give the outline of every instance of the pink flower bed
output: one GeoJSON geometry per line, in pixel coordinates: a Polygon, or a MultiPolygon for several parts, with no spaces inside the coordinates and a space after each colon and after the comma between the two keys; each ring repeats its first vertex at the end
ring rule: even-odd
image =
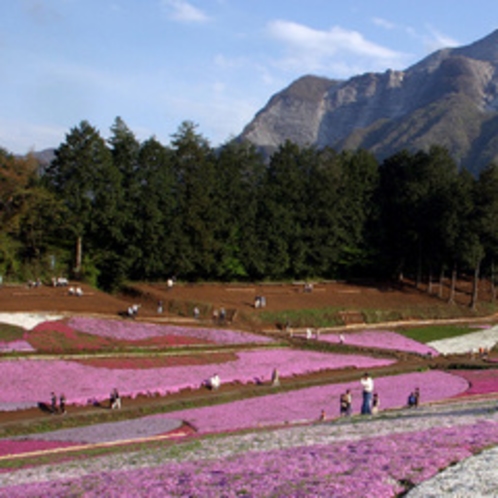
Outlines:
{"type": "MultiPolygon", "coordinates": [[[[340,384],[307,388],[296,391],[243,400],[215,406],[178,411],[168,414],[161,414],[112,423],[107,423],[78,428],[66,429],[24,437],[31,440],[61,441],[64,445],[70,442],[82,444],[124,440],[163,434],[179,427],[182,420],[192,425],[201,433],[226,432],[234,430],[317,420],[321,410],[325,410],[327,417],[331,419],[339,417],[339,395],[349,388],[353,394],[353,415],[360,412],[361,392],[358,382],[340,384]]],[[[406,399],[409,391],[418,386],[423,386],[421,393],[423,402],[432,402],[456,396],[467,388],[467,382],[460,377],[438,371],[420,373],[413,373],[375,379],[376,392],[380,394],[382,410],[406,407],[406,399]]],[[[25,440],[19,440],[22,446],[17,449],[13,440],[0,440],[0,454],[7,454],[16,448],[15,453],[33,450],[25,448],[25,440]]]]}
{"type": "Polygon", "coordinates": [[[277,367],[282,377],[330,369],[335,369],[351,367],[364,369],[393,364],[391,360],[377,359],[364,356],[332,354],[284,349],[249,351],[238,353],[238,360],[221,364],[129,370],[97,368],[63,360],[31,360],[27,359],[3,362],[0,380],[0,410],[5,410],[4,406],[11,407],[17,403],[21,406],[46,401],[51,391],[65,392],[69,404],[87,404],[90,400],[102,401],[108,398],[111,389],[117,387],[123,396],[135,397],[140,394],[158,394],[162,395],[188,388],[198,388],[202,382],[216,372],[220,375],[222,382],[250,382],[264,377],[268,380],[273,369],[277,367]]]}
{"type": "Polygon", "coordinates": [[[20,454],[53,449],[75,446],[77,444],[73,442],[68,442],[53,440],[55,441],[45,440],[0,440],[0,456],[20,454]]]}
{"type": "Polygon", "coordinates": [[[32,352],[36,350],[30,345],[30,343],[24,340],[13,340],[15,341],[4,342],[0,342],[0,352],[32,352]]]}
{"type": "Polygon", "coordinates": [[[189,337],[177,335],[169,335],[155,336],[143,339],[131,340],[118,339],[74,330],[63,321],[50,321],[39,324],[32,330],[26,333],[26,337],[37,351],[61,352],[77,350],[88,350],[111,349],[117,347],[125,347],[131,344],[134,346],[152,346],[165,347],[182,345],[205,344],[210,342],[194,337],[189,337]]]}
{"type": "MultiPolygon", "coordinates": [[[[434,356],[439,355],[435,349],[397,333],[389,331],[363,331],[361,332],[354,332],[343,334],[345,344],[356,346],[386,349],[412,352],[424,355],[429,353],[434,356]]],[[[320,334],[320,340],[333,343],[340,343],[340,334],[320,334]]]]}
{"type": "Polygon", "coordinates": [[[83,477],[77,477],[5,487],[3,493],[11,498],[84,496],[88,498],[106,496],[146,496],[151,498],[168,496],[221,497],[249,496],[254,497],[289,497],[380,498],[397,496],[406,491],[405,482],[417,484],[430,478],[454,462],[469,457],[490,445],[498,445],[498,423],[488,422],[454,427],[419,430],[403,434],[394,434],[323,445],[318,444],[261,452],[250,452],[234,456],[179,462],[158,463],[154,467],[87,474],[83,477]]]}
{"type": "MultiPolygon", "coordinates": [[[[170,415],[175,418],[180,418],[190,423],[200,432],[223,432],[238,429],[269,425],[317,420],[323,408],[330,419],[339,416],[339,396],[347,389],[351,389],[353,400],[353,413],[359,414],[362,399],[360,381],[347,383],[320,386],[283,393],[233,402],[227,405],[219,405],[180,411],[170,415]]],[[[416,387],[421,388],[421,402],[432,402],[457,396],[467,390],[468,382],[459,376],[439,371],[429,371],[405,374],[374,379],[375,391],[379,394],[382,410],[405,407],[409,393],[416,387]]],[[[156,417],[166,417],[169,415],[157,415],[156,417]]]]}
{"type": "Polygon", "coordinates": [[[474,395],[494,393],[498,393],[498,370],[492,369],[487,369],[485,370],[461,370],[455,371],[455,374],[460,376],[468,382],[470,386],[465,395],[474,395]]]}
{"type": "Polygon", "coordinates": [[[254,334],[244,332],[225,329],[212,329],[155,324],[122,320],[107,320],[84,317],[75,317],[70,319],[69,326],[77,330],[96,335],[117,339],[132,341],[167,335],[193,337],[221,344],[269,343],[274,341],[272,339],[254,334]]]}

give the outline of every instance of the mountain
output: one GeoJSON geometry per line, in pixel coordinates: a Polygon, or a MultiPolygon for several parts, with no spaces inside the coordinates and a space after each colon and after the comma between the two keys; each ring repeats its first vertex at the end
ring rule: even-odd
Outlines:
{"type": "Polygon", "coordinates": [[[49,165],[55,157],[55,149],[53,148],[49,148],[42,150],[33,152],[33,156],[37,159],[41,167],[45,167],[49,165]]]}
{"type": "Polygon", "coordinates": [[[381,160],[402,149],[414,151],[427,149],[434,144],[445,146],[460,165],[477,174],[490,161],[498,160],[498,30],[483,39],[464,47],[439,50],[404,71],[389,70],[383,73],[368,73],[345,80],[335,80],[313,76],[304,76],[271,98],[268,103],[245,128],[238,139],[249,141],[270,154],[287,139],[300,145],[329,146],[338,150],[363,148],[371,151],[381,160]]]}

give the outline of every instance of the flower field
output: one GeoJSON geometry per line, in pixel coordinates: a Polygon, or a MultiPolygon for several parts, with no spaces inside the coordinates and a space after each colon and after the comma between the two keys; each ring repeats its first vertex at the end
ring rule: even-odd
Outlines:
{"type": "Polygon", "coordinates": [[[122,396],[135,397],[141,394],[148,395],[156,394],[163,395],[189,388],[199,388],[203,382],[216,372],[220,375],[222,382],[255,382],[255,379],[269,378],[273,369],[277,368],[283,377],[325,370],[351,367],[363,369],[392,364],[392,360],[377,359],[358,355],[345,355],[283,349],[239,351],[236,360],[222,363],[215,363],[174,367],[139,369],[113,369],[88,366],[76,361],[20,359],[3,362],[0,380],[0,410],[5,409],[12,410],[17,402],[20,407],[35,406],[40,402],[47,401],[50,391],[65,392],[69,404],[86,404],[107,399],[112,388],[119,387],[122,396]]]}
{"type": "Polygon", "coordinates": [[[462,354],[472,351],[478,351],[479,348],[493,348],[498,342],[498,328],[497,326],[489,328],[457,337],[444,339],[433,341],[426,345],[429,346],[444,354],[449,354],[453,353],[462,354]]]}
{"type": "Polygon", "coordinates": [[[62,319],[64,317],[61,315],[46,313],[32,313],[16,312],[12,313],[0,312],[0,323],[13,325],[22,327],[27,330],[30,330],[35,327],[39,324],[48,321],[54,321],[62,319]]]}
{"type": "MultiPolygon", "coordinates": [[[[117,349],[125,349],[130,347],[161,348],[176,346],[197,345],[206,345],[214,342],[208,340],[186,335],[182,336],[170,334],[142,336],[135,338],[121,338],[110,335],[81,332],[70,326],[64,321],[53,321],[40,323],[25,335],[26,339],[36,351],[41,352],[60,353],[76,351],[97,351],[117,349]]],[[[108,325],[108,321],[100,320],[103,330],[108,325]]],[[[137,332],[143,328],[136,326],[137,332]]]]}
{"type": "Polygon", "coordinates": [[[15,341],[0,342],[0,352],[34,352],[35,348],[28,342],[24,340],[13,340],[15,341]]]}
{"type": "Polygon", "coordinates": [[[482,370],[469,370],[457,371],[458,375],[464,379],[469,383],[469,387],[465,393],[466,396],[473,395],[481,395],[494,393],[498,393],[498,369],[486,369],[482,370]]]}
{"type": "MultiPolygon", "coordinates": [[[[366,497],[393,497],[431,478],[444,469],[492,445],[498,445],[498,413],[485,404],[455,405],[450,411],[446,406],[419,408],[415,416],[410,410],[397,414],[396,418],[361,419],[352,424],[347,421],[318,423],[299,427],[197,440],[195,444],[185,443],[126,454],[114,454],[106,457],[90,458],[75,465],[71,462],[3,473],[2,496],[16,497],[115,496],[120,492],[130,497],[189,496],[197,497],[238,496],[267,497],[288,497],[327,496],[355,498],[366,497]]],[[[479,487],[474,487],[475,496],[479,494],[479,487]]]]}
{"type": "Polygon", "coordinates": [[[272,343],[272,339],[264,336],[244,332],[225,329],[218,329],[190,327],[182,327],[167,325],[119,320],[104,320],[92,318],[80,317],[74,317],[69,320],[68,325],[73,329],[99,336],[130,341],[135,341],[164,336],[189,337],[201,339],[210,343],[213,342],[219,344],[230,345],[245,344],[249,343],[254,344],[272,343]]]}
{"type": "Polygon", "coordinates": [[[333,343],[340,343],[342,338],[345,344],[356,346],[376,348],[413,352],[421,354],[428,354],[437,355],[438,351],[434,348],[418,342],[395,332],[374,330],[374,331],[365,330],[365,331],[356,332],[345,334],[320,334],[320,340],[333,343]]]}
{"type": "MultiPolygon", "coordinates": [[[[376,367],[395,365],[393,360],[361,354],[343,354],[279,347],[265,336],[232,330],[173,326],[123,320],[108,320],[79,316],[71,318],[27,315],[25,324],[19,316],[0,315],[0,321],[26,329],[0,344],[0,351],[25,351],[28,355],[2,359],[0,383],[0,411],[21,409],[48,401],[50,391],[65,392],[70,407],[106,400],[112,387],[118,387],[124,400],[142,395],[164,395],[197,388],[216,371],[223,383],[252,384],[263,381],[268,385],[273,368],[277,368],[282,380],[312,373],[345,370],[358,373],[358,380],[287,389],[272,388],[272,394],[128,419],[0,439],[0,497],[86,496],[299,497],[392,497],[408,491],[408,496],[431,496],[416,494],[418,485],[428,485],[442,470],[498,444],[498,369],[446,370],[424,368],[385,376],[375,374],[376,367]],[[143,441],[177,432],[185,422],[196,429],[196,435],[171,443],[152,446],[126,453],[116,449],[109,454],[71,461],[71,452],[63,462],[14,470],[1,462],[33,452],[48,455],[87,446],[124,441],[143,441]],[[367,369],[373,373],[375,388],[380,397],[380,414],[366,417],[359,415],[361,396],[360,375],[367,369]],[[161,353],[142,357],[126,355],[122,351],[99,358],[91,353],[130,346],[159,346],[161,353]],[[34,351],[55,351],[57,346],[64,350],[85,350],[85,357],[62,359],[29,356],[34,351]],[[353,399],[353,417],[339,418],[339,395],[350,388],[353,399]],[[405,408],[408,394],[417,387],[421,390],[421,407],[414,409],[405,408]],[[203,350],[203,345],[237,346],[230,350],[203,350]],[[173,352],[177,345],[197,345],[192,351],[173,352]]],[[[412,352],[432,357],[468,346],[469,341],[483,343],[497,336],[494,327],[436,344],[424,345],[394,332],[368,330],[345,334],[345,343],[352,346],[412,352]]],[[[320,341],[339,342],[339,334],[321,334],[320,341]]]]}

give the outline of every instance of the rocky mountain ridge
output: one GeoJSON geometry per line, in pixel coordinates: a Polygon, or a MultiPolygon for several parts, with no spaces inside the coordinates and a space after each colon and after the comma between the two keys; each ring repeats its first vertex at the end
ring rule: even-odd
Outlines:
{"type": "Polygon", "coordinates": [[[267,104],[244,129],[239,139],[249,141],[270,153],[286,140],[290,140],[302,146],[332,147],[338,150],[362,148],[371,150],[380,160],[402,149],[425,150],[435,144],[447,147],[458,164],[476,173],[491,161],[498,160],[498,30],[481,40],[463,47],[439,50],[404,71],[389,70],[383,73],[368,73],[345,80],[335,80],[314,76],[304,76],[271,98],[267,104]]]}

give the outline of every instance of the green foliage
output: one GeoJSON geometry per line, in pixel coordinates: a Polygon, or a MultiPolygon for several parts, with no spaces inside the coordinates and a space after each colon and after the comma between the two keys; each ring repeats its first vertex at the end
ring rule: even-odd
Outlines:
{"type": "Polygon", "coordinates": [[[470,333],[476,330],[468,326],[454,325],[430,325],[432,326],[416,327],[418,328],[400,329],[396,331],[410,338],[422,343],[427,343],[433,341],[456,337],[470,333]]]}
{"type": "Polygon", "coordinates": [[[33,157],[22,161],[0,150],[0,269],[5,276],[34,277],[73,271],[79,277],[110,291],[128,280],[163,280],[174,275],[184,280],[261,280],[368,277],[388,278],[403,274],[416,275],[417,283],[450,270],[474,274],[476,281],[482,266],[491,267],[498,254],[496,188],[498,184],[496,167],[490,164],[478,180],[458,168],[446,149],[436,146],[417,152],[401,151],[380,163],[366,150],[341,152],[300,146],[289,141],[281,145],[266,161],[251,144],[230,141],[216,151],[198,131],[195,123],[183,122],[167,148],[153,137],[141,143],[119,116],[111,127],[111,137],[106,141],[86,120],[70,130],[40,182],[33,157]],[[58,263],[55,269],[49,261],[54,254],[58,263]]]}
{"type": "Polygon", "coordinates": [[[274,325],[277,324],[281,325],[288,324],[293,328],[311,327],[318,328],[325,328],[343,325],[343,321],[340,316],[341,308],[331,308],[315,309],[289,310],[285,310],[277,312],[272,312],[264,311],[259,314],[259,317],[262,322],[274,325]]]}
{"type": "Polygon", "coordinates": [[[25,331],[22,327],[20,327],[8,324],[0,323],[0,341],[7,341],[5,342],[19,340],[23,339],[25,331]]]}

